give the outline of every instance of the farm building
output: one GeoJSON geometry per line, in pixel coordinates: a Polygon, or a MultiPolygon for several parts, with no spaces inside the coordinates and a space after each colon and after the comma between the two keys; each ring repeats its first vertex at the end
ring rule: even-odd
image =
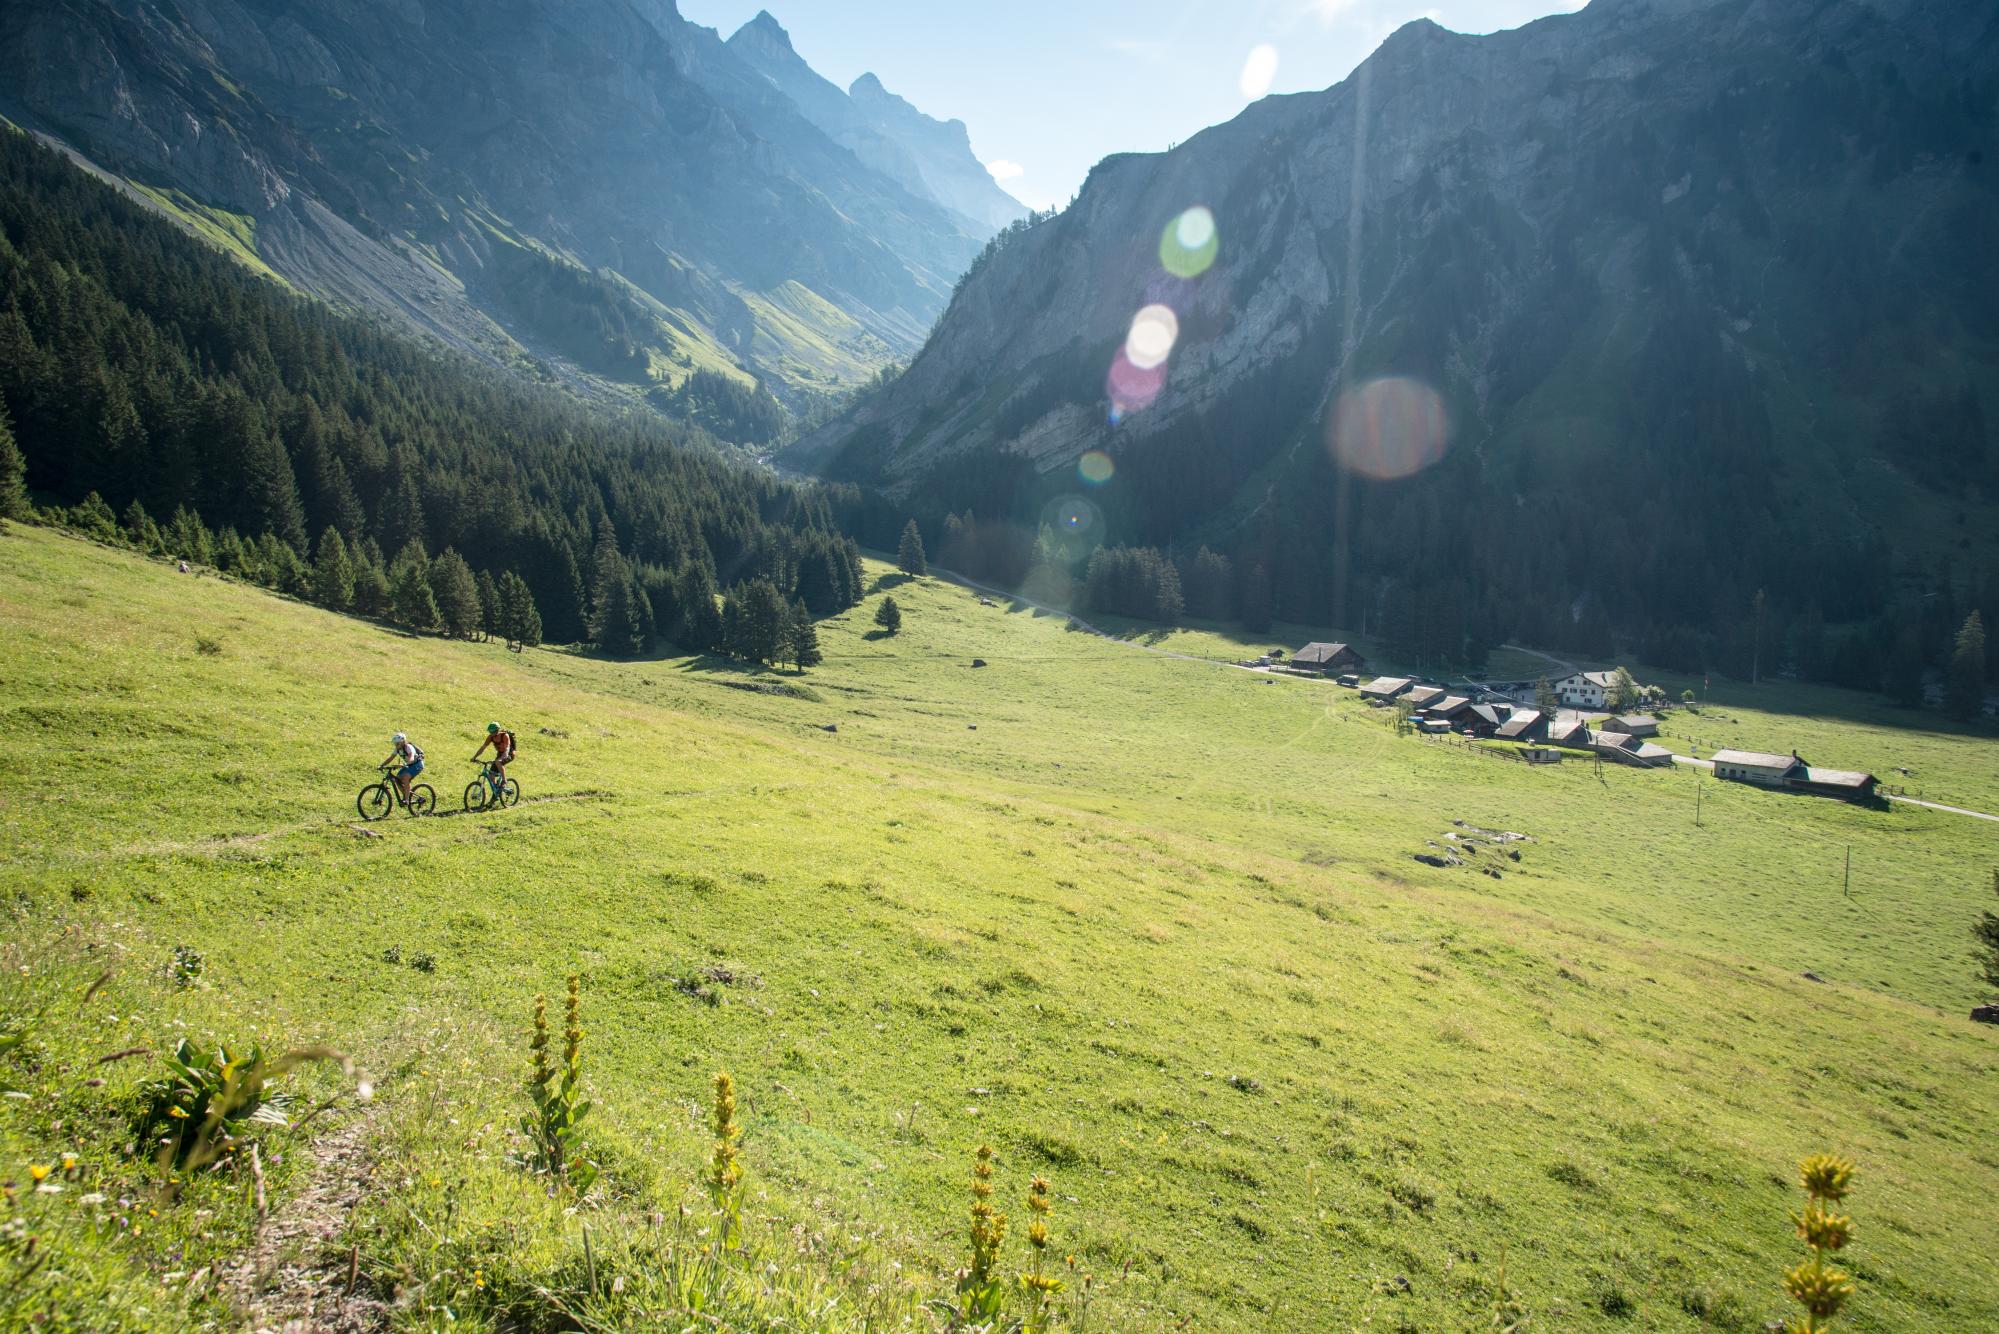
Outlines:
{"type": "Polygon", "coordinates": [[[1470,706],[1458,724],[1461,730],[1467,730],[1480,737],[1489,737],[1496,733],[1504,720],[1500,706],[1489,703],[1477,703],[1470,706]]]}
{"type": "Polygon", "coordinates": [[[1663,767],[1672,764],[1672,753],[1664,748],[1647,742],[1628,733],[1603,731],[1588,733],[1587,747],[1605,758],[1641,767],[1663,767]]]}
{"type": "Polygon", "coordinates": [[[1589,730],[1581,716],[1566,712],[1559,715],[1547,725],[1545,740],[1551,744],[1579,748],[1588,746],[1589,730]]]}
{"type": "Polygon", "coordinates": [[[1818,795],[1831,796],[1853,801],[1866,801],[1874,798],[1879,779],[1867,772],[1831,770],[1807,765],[1803,778],[1793,780],[1791,785],[1801,790],[1818,795]]]}
{"type": "Polygon", "coordinates": [[[1715,774],[1719,778],[1855,801],[1867,801],[1874,797],[1878,779],[1870,773],[1811,767],[1794,752],[1787,756],[1725,749],[1716,751],[1712,758],[1715,774]]]}
{"type": "Polygon", "coordinates": [[[1516,708],[1511,715],[1497,730],[1497,737],[1506,740],[1525,742],[1541,741],[1547,736],[1548,720],[1538,709],[1516,708]]]}
{"type": "Polygon", "coordinates": [[[1359,688],[1361,696],[1366,699],[1384,702],[1397,698],[1409,691],[1413,683],[1410,678],[1380,677],[1359,688]]]}
{"type": "Polygon", "coordinates": [[[1290,660],[1293,667],[1302,670],[1316,670],[1330,675],[1345,672],[1357,673],[1365,669],[1365,659],[1348,644],[1341,642],[1328,643],[1315,641],[1295,651],[1290,660]]]}
{"type": "Polygon", "coordinates": [[[1770,787],[1784,787],[1794,778],[1802,777],[1806,766],[1796,753],[1782,755],[1724,749],[1716,751],[1712,757],[1713,771],[1718,778],[1770,787]]]}
{"type": "Polygon", "coordinates": [[[1553,688],[1560,703],[1566,707],[1595,710],[1600,710],[1607,706],[1609,692],[1616,676],[1613,672],[1579,672],[1553,683],[1553,688]]]}
{"type": "Polygon", "coordinates": [[[1422,712],[1443,701],[1449,693],[1441,687],[1414,683],[1401,697],[1417,712],[1422,712]]]}
{"type": "Polygon", "coordinates": [[[1659,734],[1659,720],[1649,715],[1639,714],[1631,714],[1608,719],[1602,725],[1602,730],[1608,732],[1617,732],[1638,737],[1653,737],[1659,734]]]}

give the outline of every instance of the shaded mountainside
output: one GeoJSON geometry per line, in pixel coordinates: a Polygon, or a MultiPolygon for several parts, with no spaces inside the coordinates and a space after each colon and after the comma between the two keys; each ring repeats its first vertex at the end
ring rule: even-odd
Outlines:
{"type": "MultiPolygon", "coordinates": [[[[1065,494],[1087,500],[1086,521],[1110,542],[1221,549],[1282,619],[1378,629],[1430,661],[1461,660],[1502,634],[1593,650],[1620,641],[1669,666],[1750,666],[1757,589],[1767,590],[1762,659],[1872,687],[1938,653],[1965,606],[1999,602],[1992,499],[1999,482],[1999,271],[1988,251],[1999,191],[1999,10],[1972,0],[1599,0],[1584,12],[1485,37],[1456,35],[1423,20],[1401,29],[1346,81],[1322,93],[1267,99],[1166,154],[1106,159],[1065,214],[997,238],[908,372],[791,452],[797,466],[888,485],[919,508],[1032,524],[1065,494]],[[1126,410],[1114,424],[1106,378],[1140,307],[1170,306],[1179,331],[1163,381],[1121,371],[1126,410]],[[1213,266],[1188,279],[1162,268],[1161,230],[1193,206],[1211,208],[1220,240],[1213,266]],[[1346,440],[1371,447],[1351,470],[1335,466],[1326,437],[1344,393],[1364,394],[1346,440]],[[1442,410],[1448,451],[1411,476],[1420,435],[1442,410]],[[1116,475],[1093,487],[1075,469],[1083,451],[1107,450],[1116,475]]],[[[1185,272],[1200,267],[1198,248],[1166,257],[1185,272]]]]}
{"type": "Polygon", "coordinates": [[[0,113],[56,138],[303,289],[348,307],[387,313],[465,350],[598,389],[609,383],[674,395],[698,370],[766,388],[797,407],[913,352],[990,230],[861,162],[707,29],[685,23],[670,0],[337,0],[41,0],[0,13],[0,113]]]}
{"type": "Polygon", "coordinates": [[[811,68],[793,49],[788,32],[765,10],[730,37],[727,47],[781,90],[814,125],[870,166],[916,194],[942,204],[967,220],[967,229],[982,238],[1025,216],[1028,210],[999,187],[973,153],[966,126],[960,121],[939,122],[887,90],[873,74],[863,74],[845,93],[811,68]]]}

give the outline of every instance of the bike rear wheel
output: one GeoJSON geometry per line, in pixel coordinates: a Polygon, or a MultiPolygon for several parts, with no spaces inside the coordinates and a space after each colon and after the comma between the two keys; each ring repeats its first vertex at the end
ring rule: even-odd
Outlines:
{"type": "Polygon", "coordinates": [[[465,789],[463,796],[464,810],[469,813],[477,812],[485,808],[490,792],[490,786],[482,777],[469,782],[465,789]]]}
{"type": "Polygon", "coordinates": [[[501,798],[503,806],[510,807],[517,805],[520,800],[520,791],[519,784],[513,778],[507,778],[504,783],[501,798]]]}
{"type": "Polygon", "coordinates": [[[412,815],[422,816],[432,814],[436,805],[436,795],[434,790],[429,784],[417,784],[412,787],[409,808],[412,815]]]}
{"type": "Polygon", "coordinates": [[[396,803],[394,796],[387,783],[376,783],[363,788],[357,797],[357,811],[364,821],[379,821],[393,811],[396,803]]]}

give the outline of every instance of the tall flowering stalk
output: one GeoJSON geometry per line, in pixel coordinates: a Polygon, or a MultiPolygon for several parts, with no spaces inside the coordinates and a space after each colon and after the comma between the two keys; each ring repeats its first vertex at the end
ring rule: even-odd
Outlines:
{"type": "Polygon", "coordinates": [[[742,1130],[736,1119],[736,1099],[732,1077],[726,1072],[718,1072],[714,1078],[712,1121],[714,1138],[707,1184],[712,1200],[723,1217],[723,1244],[731,1247],[740,1243],[740,1209],[742,1169],[737,1147],[742,1130]]]}
{"type": "Polygon", "coordinates": [[[999,1316],[1005,1288],[995,1273],[998,1257],[1008,1224],[1006,1215],[992,1208],[993,1150],[983,1144],[976,1152],[973,1167],[969,1265],[959,1273],[958,1288],[966,1320],[992,1321],[999,1316]]]}
{"type": "Polygon", "coordinates": [[[1829,1263],[1831,1256],[1845,1247],[1851,1236],[1851,1218],[1834,1212],[1832,1207],[1849,1195],[1854,1166],[1848,1161],[1826,1153],[1806,1157],[1800,1165],[1801,1183],[1808,1197],[1804,1210],[1792,1216],[1798,1235],[1812,1251],[1810,1257],[1784,1274],[1784,1285],[1791,1298],[1804,1308],[1805,1315],[1794,1318],[1785,1326],[1789,1334],[1824,1334],[1855,1289],[1849,1274],[1829,1263]]]}
{"type": "Polygon", "coordinates": [[[1019,1282],[1031,1309],[1022,1326],[1032,1334],[1048,1328],[1050,1318],[1049,1301],[1065,1287],[1063,1280],[1045,1269],[1045,1255],[1049,1240],[1048,1220],[1052,1212],[1049,1181],[1044,1177],[1037,1176],[1032,1179],[1026,1201],[1030,1214],[1027,1236],[1031,1253],[1031,1269],[1019,1276],[1019,1282]]]}
{"type": "Polygon", "coordinates": [[[584,1147],[580,1126],[593,1105],[583,1096],[581,1051],[584,1034],[580,1020],[580,976],[570,975],[565,1005],[564,1048],[561,1067],[551,1068],[548,1049],[550,1037],[545,996],[535,996],[527,1089],[532,1110],[522,1118],[521,1127],[531,1145],[526,1165],[580,1192],[587,1191],[597,1175],[597,1167],[582,1155],[584,1147]]]}

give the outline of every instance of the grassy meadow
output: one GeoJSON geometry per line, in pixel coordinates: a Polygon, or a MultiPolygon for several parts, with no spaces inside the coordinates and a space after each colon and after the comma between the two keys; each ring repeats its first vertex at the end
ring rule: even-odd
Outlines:
{"type": "MultiPolygon", "coordinates": [[[[237,1307],[273,1276],[234,1280],[256,1233],[255,1185],[241,1169],[200,1173],[172,1197],[124,1149],[142,1086],[177,1039],[340,1048],[374,1086],[260,1142],[269,1209],[309,1197],[330,1137],[361,1144],[368,1183],[296,1266],[354,1278],[394,1329],[722,1328],[931,1329],[964,1255],[971,1153],[992,1144],[1009,1273],[1024,1266],[1028,1179],[1048,1176],[1063,1325],[1121,1330],[1490,1329],[1500,1267],[1538,1329],[1758,1330],[1787,1311],[1778,1275],[1797,1258],[1795,1161],[1824,1148],[1856,1160],[1853,1330],[1999,1328],[1987,1241],[1999,1225],[1998,1032],[1970,1024],[1969,923],[1989,903],[1999,826],[1910,807],[1867,810],[1719,784],[1690,772],[1523,766],[1448,739],[1402,737],[1342,688],[1137,651],[1024,608],[870,567],[906,611],[901,635],[881,637],[865,604],[820,626],[827,664],[802,676],[683,656],[636,662],[412,637],[43,530],[0,532],[0,705],[12,761],[0,781],[0,1034],[0,1172],[43,1260],[0,1242],[0,1326],[41,1314],[52,1329],[238,1328],[237,1307]],[[604,1175],[577,1201],[514,1166],[530,1004],[581,974],[588,1144],[604,1175]],[[715,1071],[738,1082],[751,1260],[722,1272],[720,1224],[701,1189],[715,1071]],[[358,827],[353,798],[400,727],[425,748],[444,816],[358,827]],[[498,814],[455,814],[489,716],[520,734],[523,806],[498,814]],[[1473,828],[1527,835],[1438,869],[1412,855],[1456,846],[1473,828]]],[[[1863,719],[1851,698],[1816,720],[1718,692],[1699,735],[1760,744],[1781,725],[1816,763],[1881,767],[1901,753],[1970,805],[1995,805],[1991,741],[1863,719]]],[[[324,1062],[299,1071],[294,1119],[352,1084],[324,1062]]]]}

